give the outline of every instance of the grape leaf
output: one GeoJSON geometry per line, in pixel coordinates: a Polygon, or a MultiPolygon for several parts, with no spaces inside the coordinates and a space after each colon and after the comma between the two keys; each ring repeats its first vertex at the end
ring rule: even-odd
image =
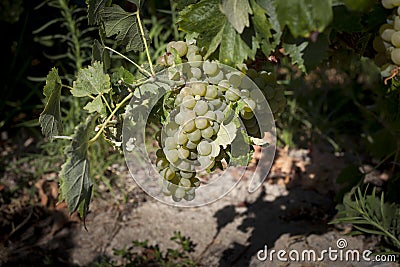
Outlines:
{"type": "Polygon", "coordinates": [[[104,107],[101,97],[101,95],[98,95],[93,101],[86,104],[84,108],[86,111],[87,109],[89,113],[97,112],[100,113],[102,112],[103,105],[104,107]]]}
{"type": "Polygon", "coordinates": [[[300,37],[298,36],[308,37],[311,32],[315,31],[322,32],[330,23],[333,17],[332,4],[332,0],[288,0],[282,1],[275,1],[278,18],[282,28],[287,25],[290,31],[294,37],[300,37]]]}
{"type": "Polygon", "coordinates": [[[238,33],[242,33],[245,27],[249,27],[250,25],[249,18],[249,14],[253,14],[249,4],[247,0],[223,0],[222,2],[221,9],[222,13],[226,16],[228,20],[238,33]]]}
{"type": "Polygon", "coordinates": [[[252,18],[257,37],[260,38],[261,48],[264,54],[267,56],[273,51],[280,42],[281,37],[282,33],[281,27],[278,19],[275,6],[274,1],[268,0],[257,0],[259,1],[252,0],[251,4],[254,14],[252,18]],[[268,19],[265,18],[265,13],[268,17],[268,19]],[[271,35],[267,32],[271,32],[272,36],[271,35]]]}
{"type": "Polygon", "coordinates": [[[76,128],[70,144],[65,150],[67,161],[62,166],[60,173],[60,201],[65,200],[68,207],[69,212],[72,213],[79,209],[81,215],[84,219],[88,210],[93,184],[89,176],[90,174],[90,170],[89,161],[87,153],[90,134],[93,130],[93,125],[95,121],[95,116],[92,115],[88,117],[86,121],[79,124],[76,128]]]}
{"type": "Polygon", "coordinates": [[[92,48],[92,62],[99,61],[103,63],[103,68],[105,73],[110,67],[110,60],[111,62],[110,56],[108,50],[104,48],[102,44],[97,40],[95,40],[93,45],[92,48]]]}
{"type": "MultiPolygon", "coordinates": [[[[119,5],[114,5],[110,7],[106,7],[100,12],[101,18],[104,24],[105,33],[107,37],[112,37],[110,36],[116,35],[116,39],[117,43],[126,46],[126,51],[136,51],[140,52],[144,51],[145,47],[142,38],[136,15],[132,13],[124,11],[119,5]]],[[[144,30],[145,37],[148,43],[150,43],[150,39],[147,31],[144,27],[144,30]]]]}
{"type": "Polygon", "coordinates": [[[180,10],[191,4],[193,4],[197,2],[197,0],[174,0],[177,9],[180,10]]]}
{"type": "Polygon", "coordinates": [[[72,95],[78,97],[82,97],[89,96],[93,94],[96,95],[100,95],[106,93],[108,93],[111,89],[110,79],[109,75],[105,74],[103,70],[103,64],[99,62],[94,62],[91,66],[86,67],[88,68],[80,69],[77,76],[77,80],[73,82],[73,88],[71,91],[72,95]]]}
{"type": "Polygon", "coordinates": [[[285,43],[283,44],[284,54],[289,56],[291,59],[291,63],[293,64],[297,64],[300,69],[304,72],[306,72],[306,69],[304,65],[303,52],[303,50],[307,47],[308,43],[309,42],[304,42],[299,45],[293,44],[287,44],[285,43]]]}
{"type": "Polygon", "coordinates": [[[221,124],[216,138],[213,142],[217,145],[219,146],[223,146],[223,148],[225,148],[232,143],[232,142],[236,137],[237,133],[238,123],[237,119],[235,119],[225,125],[221,124]]]}
{"type": "Polygon", "coordinates": [[[219,0],[203,0],[195,4],[190,5],[180,12],[179,21],[178,21],[180,29],[190,34],[198,33],[197,42],[200,47],[204,47],[208,50],[206,57],[212,54],[219,46],[219,60],[224,63],[233,66],[241,63],[248,58],[254,59],[258,44],[254,37],[251,39],[251,48],[243,41],[241,37],[226,17],[220,10],[219,5],[220,5],[219,0]]]}
{"type": "Polygon", "coordinates": [[[112,2],[109,0],[89,0],[88,5],[88,21],[89,25],[94,25],[100,22],[100,13],[107,4],[107,6],[112,2]]]}
{"type": "Polygon", "coordinates": [[[58,70],[56,68],[52,68],[46,78],[46,84],[43,89],[43,93],[45,96],[45,107],[39,118],[39,122],[41,126],[42,132],[46,137],[50,137],[59,134],[62,130],[61,118],[60,103],[61,88],[62,88],[61,80],[58,74],[58,70]]]}

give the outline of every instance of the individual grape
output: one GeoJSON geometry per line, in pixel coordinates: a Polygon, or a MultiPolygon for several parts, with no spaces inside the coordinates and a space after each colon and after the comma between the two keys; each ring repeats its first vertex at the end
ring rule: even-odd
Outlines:
{"type": "Polygon", "coordinates": [[[180,159],[185,159],[189,157],[190,153],[191,152],[187,149],[183,147],[179,147],[181,148],[178,148],[178,155],[180,159]]]}
{"type": "Polygon", "coordinates": [[[207,141],[202,141],[198,144],[197,148],[197,152],[198,150],[199,155],[203,156],[207,156],[212,152],[212,148],[211,144],[207,141]]]}
{"type": "Polygon", "coordinates": [[[192,91],[194,95],[205,96],[206,92],[207,89],[206,84],[202,83],[195,83],[190,87],[192,87],[192,91]]]}
{"type": "Polygon", "coordinates": [[[239,88],[239,87],[241,83],[242,77],[237,74],[234,74],[230,75],[230,76],[228,80],[231,86],[233,86],[235,88],[239,88]]]}
{"type": "Polygon", "coordinates": [[[197,145],[197,142],[194,142],[190,140],[189,139],[186,145],[186,148],[191,149],[189,150],[193,150],[196,149],[197,145]]]}
{"type": "Polygon", "coordinates": [[[218,89],[222,91],[223,92],[227,91],[230,86],[230,84],[228,80],[221,80],[218,84],[218,89]]]}
{"type": "MultiPolygon", "coordinates": [[[[180,174],[182,178],[186,179],[190,179],[195,177],[196,173],[194,172],[190,172],[180,171],[180,174]]],[[[190,183],[190,180],[189,181],[190,183]]]]}
{"type": "Polygon", "coordinates": [[[249,98],[250,96],[250,91],[246,89],[242,89],[241,91],[240,89],[240,96],[243,98],[249,98]]]}
{"type": "Polygon", "coordinates": [[[246,98],[243,100],[246,104],[247,105],[243,107],[244,110],[248,112],[254,111],[256,107],[256,105],[255,101],[249,98],[246,98]]]}
{"type": "Polygon", "coordinates": [[[258,72],[254,69],[249,69],[246,71],[246,75],[250,77],[252,79],[254,79],[259,76],[258,72]]]}
{"type": "Polygon", "coordinates": [[[171,50],[173,46],[176,42],[174,41],[172,41],[168,43],[166,48],[167,52],[171,52],[171,50]]]}
{"type": "Polygon", "coordinates": [[[217,84],[224,78],[224,74],[222,70],[221,70],[214,76],[209,76],[208,79],[212,84],[217,84]]]}
{"type": "Polygon", "coordinates": [[[216,119],[216,113],[214,111],[211,110],[207,111],[204,115],[204,117],[211,121],[215,121],[216,119]]]}
{"type": "Polygon", "coordinates": [[[175,134],[175,137],[174,135],[177,144],[182,145],[186,144],[188,140],[186,133],[182,130],[178,130],[175,134]]]}
{"type": "Polygon", "coordinates": [[[220,124],[218,123],[214,123],[212,126],[212,127],[214,134],[217,134],[219,130],[220,126],[220,124]]]}
{"type": "Polygon", "coordinates": [[[195,197],[195,193],[191,194],[187,194],[187,192],[184,197],[185,200],[188,201],[192,201],[195,197]]]}
{"type": "Polygon", "coordinates": [[[241,117],[246,120],[249,120],[254,117],[254,113],[250,111],[241,110],[240,113],[241,117]]]}
{"type": "Polygon", "coordinates": [[[167,180],[172,180],[175,176],[176,175],[174,171],[169,168],[166,168],[164,174],[164,178],[167,180]]]}
{"type": "Polygon", "coordinates": [[[179,155],[177,149],[174,149],[170,150],[165,150],[164,152],[166,157],[169,162],[173,163],[178,161],[179,157],[179,155]]]}
{"type": "Polygon", "coordinates": [[[396,65],[400,65],[400,48],[395,48],[391,53],[391,58],[392,60],[396,65]]]}
{"type": "Polygon", "coordinates": [[[400,6],[400,0],[392,0],[392,4],[396,7],[396,6],[400,6]]]}
{"type": "Polygon", "coordinates": [[[193,119],[189,121],[186,121],[183,125],[183,127],[182,127],[185,132],[189,133],[195,130],[196,130],[196,128],[194,120],[193,119]]]}
{"type": "Polygon", "coordinates": [[[176,123],[172,121],[168,123],[165,127],[165,131],[168,137],[169,136],[173,136],[179,127],[180,126],[176,123]]]}
{"type": "Polygon", "coordinates": [[[156,152],[157,159],[158,158],[165,158],[165,153],[164,155],[163,149],[158,149],[156,152]]]}
{"type": "Polygon", "coordinates": [[[184,97],[182,101],[182,105],[187,108],[191,109],[195,107],[196,102],[195,98],[191,95],[188,95],[184,97]]]}
{"type": "Polygon", "coordinates": [[[240,91],[238,89],[234,88],[230,87],[232,88],[230,88],[226,91],[225,96],[226,96],[228,100],[232,101],[236,101],[240,99],[240,91]]]}
{"type": "Polygon", "coordinates": [[[181,178],[179,184],[180,186],[188,188],[189,187],[191,187],[191,182],[189,178],[181,178]]]}
{"type": "Polygon", "coordinates": [[[254,80],[254,81],[259,88],[262,88],[266,86],[266,81],[261,77],[256,77],[254,80]]]}
{"type": "Polygon", "coordinates": [[[381,37],[384,41],[391,42],[391,38],[392,36],[395,32],[395,30],[393,29],[386,29],[381,33],[381,37]]]}
{"type": "Polygon", "coordinates": [[[202,116],[203,115],[207,112],[209,108],[207,102],[206,102],[202,100],[201,100],[197,102],[194,108],[194,110],[198,116],[202,116]]]}
{"type": "Polygon", "coordinates": [[[182,113],[179,113],[175,115],[174,120],[178,125],[183,125],[184,123],[184,118],[182,113]]]}
{"type": "Polygon", "coordinates": [[[202,130],[201,129],[201,134],[203,138],[207,139],[211,138],[214,134],[214,130],[212,126],[210,126],[206,128],[202,130]]]}
{"type": "Polygon", "coordinates": [[[175,163],[178,170],[179,169],[181,171],[191,172],[194,171],[194,167],[191,161],[190,161],[186,159],[181,159],[183,160],[180,160],[175,163]]]}
{"type": "Polygon", "coordinates": [[[165,140],[165,148],[169,150],[171,150],[177,148],[178,145],[175,138],[173,137],[167,137],[165,140]]]}
{"type": "Polygon", "coordinates": [[[395,7],[392,0],[382,0],[382,3],[383,7],[387,9],[391,9],[395,7]]]}
{"type": "Polygon", "coordinates": [[[244,121],[246,128],[250,127],[254,127],[257,123],[257,121],[255,117],[256,116],[252,116],[252,118],[248,119],[247,119],[244,121]]]}
{"type": "Polygon", "coordinates": [[[186,193],[184,188],[178,187],[173,194],[173,197],[177,198],[175,200],[175,201],[179,201],[185,196],[185,192],[186,193]]]}
{"type": "Polygon", "coordinates": [[[196,128],[201,130],[207,128],[209,124],[209,120],[208,122],[207,118],[203,117],[197,117],[195,120],[195,122],[196,128]]]}
{"type": "Polygon", "coordinates": [[[213,85],[208,85],[206,91],[205,98],[208,100],[214,99],[218,97],[218,89],[213,85]]]}
{"type": "Polygon", "coordinates": [[[225,116],[223,112],[219,110],[218,110],[214,112],[216,116],[216,120],[218,123],[222,123],[224,120],[225,116]]]}
{"type": "MultiPolygon", "coordinates": [[[[170,45],[170,50],[171,52],[171,48],[177,49],[176,50],[178,54],[180,58],[181,57],[185,56],[188,50],[188,46],[187,46],[186,42],[180,41],[176,41],[178,42],[172,42],[172,45],[170,45]]],[[[167,51],[168,49],[168,44],[167,46],[167,51]]]]}
{"type": "Polygon", "coordinates": [[[202,73],[201,69],[200,69],[196,67],[197,68],[191,68],[191,72],[194,79],[198,80],[201,79],[202,73]]]}
{"type": "Polygon", "coordinates": [[[199,155],[198,160],[200,164],[200,167],[203,169],[210,169],[214,166],[215,162],[214,158],[207,156],[200,156],[199,155]]]}
{"type": "Polygon", "coordinates": [[[395,16],[393,28],[395,29],[393,30],[400,31],[400,18],[397,14],[397,16],[395,16]]]}
{"type": "Polygon", "coordinates": [[[205,61],[203,64],[203,68],[204,72],[208,75],[214,76],[218,74],[219,70],[219,68],[216,62],[205,61]]]}
{"type": "Polygon", "coordinates": [[[188,57],[189,64],[193,67],[200,67],[202,63],[202,59],[203,59],[201,55],[191,54],[189,54],[188,57]]]}
{"type": "Polygon", "coordinates": [[[187,57],[192,54],[197,54],[199,52],[199,48],[195,45],[188,45],[187,57]]]}
{"type": "Polygon", "coordinates": [[[169,164],[168,161],[164,158],[158,158],[156,161],[156,166],[158,170],[161,170],[166,168],[166,166],[167,168],[169,164]]]}
{"type": "Polygon", "coordinates": [[[193,95],[192,92],[192,88],[188,87],[183,87],[185,88],[182,88],[179,94],[183,96],[181,97],[184,97],[188,95],[193,95]]]}
{"type": "Polygon", "coordinates": [[[200,140],[201,138],[201,131],[198,129],[195,130],[187,135],[189,140],[192,142],[196,142],[200,140]]]}
{"type": "Polygon", "coordinates": [[[398,31],[394,33],[391,38],[391,42],[393,45],[394,46],[398,48],[400,47],[400,31],[398,31]]]}

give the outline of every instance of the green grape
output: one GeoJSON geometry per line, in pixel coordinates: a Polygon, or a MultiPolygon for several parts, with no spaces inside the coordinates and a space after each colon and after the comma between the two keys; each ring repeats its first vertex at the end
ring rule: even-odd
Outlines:
{"type": "Polygon", "coordinates": [[[193,67],[200,67],[202,63],[202,59],[203,59],[201,55],[191,54],[189,54],[188,57],[189,64],[193,67]]]}
{"type": "Polygon", "coordinates": [[[183,178],[183,176],[180,180],[179,185],[183,187],[187,187],[185,188],[191,187],[191,182],[189,178],[183,178]]]}
{"type": "Polygon", "coordinates": [[[201,117],[197,117],[195,120],[195,122],[196,128],[201,130],[207,128],[209,124],[209,122],[207,118],[201,117]]]}
{"type": "Polygon", "coordinates": [[[175,99],[174,104],[176,106],[178,106],[182,104],[183,96],[180,94],[178,94],[175,99]]]}
{"type": "Polygon", "coordinates": [[[177,168],[181,171],[191,172],[194,171],[194,167],[191,161],[190,161],[186,159],[183,159],[181,160],[176,163],[175,163],[177,168]]]}
{"type": "Polygon", "coordinates": [[[202,83],[195,83],[191,85],[192,89],[192,91],[194,95],[205,96],[206,92],[207,89],[206,84],[202,83]]]}
{"type": "Polygon", "coordinates": [[[392,60],[396,65],[400,65],[400,48],[395,48],[391,53],[391,58],[392,60]]]}
{"type": "Polygon", "coordinates": [[[395,7],[393,4],[393,1],[391,0],[382,0],[382,4],[384,8],[389,9],[391,9],[395,7]]]}
{"type": "Polygon", "coordinates": [[[171,150],[177,148],[178,145],[175,138],[173,137],[167,137],[165,140],[165,148],[169,150],[171,150]]]}
{"type": "Polygon", "coordinates": [[[399,31],[400,31],[400,18],[397,14],[397,16],[395,16],[394,25],[394,30],[399,31]]]}
{"type": "Polygon", "coordinates": [[[194,142],[190,140],[188,140],[188,142],[186,144],[186,148],[190,149],[188,150],[192,150],[196,149],[197,145],[197,142],[194,142]]]}
{"type": "Polygon", "coordinates": [[[253,116],[249,119],[247,119],[244,121],[246,128],[250,127],[250,128],[255,126],[256,124],[257,126],[257,121],[255,117],[256,116],[253,116]]]}
{"type": "Polygon", "coordinates": [[[185,88],[182,88],[179,94],[183,96],[181,97],[184,97],[188,95],[193,95],[192,92],[192,88],[188,87],[183,87],[185,88]]]}
{"type": "Polygon", "coordinates": [[[183,147],[179,147],[181,148],[178,148],[178,155],[180,159],[185,159],[189,157],[190,153],[191,152],[187,149],[183,147]]]}
{"type": "Polygon", "coordinates": [[[254,110],[255,110],[256,106],[256,105],[255,101],[249,98],[246,98],[242,100],[246,103],[246,105],[243,109],[248,112],[250,112],[254,110]]]}
{"type": "Polygon", "coordinates": [[[218,84],[218,89],[222,92],[223,92],[227,91],[230,86],[230,84],[228,80],[221,80],[218,84]]]}
{"type": "Polygon", "coordinates": [[[393,29],[386,29],[382,32],[381,37],[384,41],[391,42],[391,38],[392,36],[395,32],[395,30],[393,29]]]}
{"type": "MultiPolygon", "coordinates": [[[[180,171],[180,174],[182,178],[186,179],[190,179],[195,177],[196,173],[194,172],[190,172],[180,171]]],[[[190,180],[189,181],[190,183],[190,180]]]]}
{"type": "Polygon", "coordinates": [[[209,108],[207,102],[206,102],[202,100],[201,100],[197,102],[194,108],[194,112],[195,111],[197,115],[201,116],[205,114],[208,110],[209,108]]]}
{"type": "Polygon", "coordinates": [[[158,158],[165,158],[165,155],[162,149],[158,149],[156,152],[157,159],[158,158]]]}
{"type": "Polygon", "coordinates": [[[178,125],[183,125],[184,123],[184,118],[182,113],[179,113],[175,115],[174,120],[178,125]]]}
{"type": "Polygon", "coordinates": [[[396,7],[396,6],[400,6],[400,0],[392,0],[392,4],[396,7]]]}
{"type": "Polygon", "coordinates": [[[234,88],[230,87],[232,88],[230,88],[226,91],[225,96],[226,96],[228,100],[233,101],[233,102],[239,100],[240,98],[240,91],[238,89],[234,88]]]}
{"type": "Polygon", "coordinates": [[[174,193],[173,192],[174,201],[179,201],[185,196],[185,192],[186,193],[184,188],[179,187],[177,188],[176,189],[174,193]]]}
{"type": "Polygon", "coordinates": [[[243,98],[249,98],[250,96],[250,91],[246,89],[242,89],[241,91],[240,89],[240,96],[243,98]]]}
{"type": "Polygon", "coordinates": [[[200,164],[200,167],[203,169],[210,169],[214,166],[215,162],[214,158],[207,156],[200,156],[199,155],[198,160],[200,164]]]}
{"type": "Polygon", "coordinates": [[[219,130],[220,126],[220,124],[218,123],[214,123],[212,126],[212,127],[214,134],[217,134],[219,130]]]}
{"type": "Polygon", "coordinates": [[[187,57],[192,54],[197,54],[199,52],[199,48],[195,45],[188,45],[187,57]]]}
{"type": "Polygon", "coordinates": [[[218,89],[213,85],[208,85],[206,91],[205,98],[208,100],[214,99],[218,97],[218,89]]]}
{"type": "Polygon", "coordinates": [[[242,110],[240,112],[241,117],[246,120],[249,120],[254,117],[254,113],[250,111],[242,110]]]}
{"type": "Polygon", "coordinates": [[[207,111],[204,115],[204,117],[211,121],[215,121],[217,117],[215,112],[211,110],[207,111]]]}
{"type": "Polygon", "coordinates": [[[208,79],[211,83],[216,84],[217,84],[224,78],[224,74],[222,70],[221,70],[214,76],[209,76],[208,79]]]}
{"type": "Polygon", "coordinates": [[[198,129],[195,130],[187,135],[189,140],[192,142],[196,142],[200,140],[201,138],[201,131],[198,129]]]}
{"type": "Polygon", "coordinates": [[[216,116],[216,120],[218,123],[222,123],[224,121],[225,117],[224,112],[220,110],[218,110],[214,112],[216,116]]]}
{"type": "Polygon", "coordinates": [[[181,57],[185,56],[188,51],[188,47],[186,43],[187,42],[180,41],[176,41],[178,42],[173,42],[175,43],[171,46],[177,50],[179,57],[181,57]]]}
{"type": "Polygon", "coordinates": [[[187,108],[191,109],[195,107],[196,102],[195,98],[191,95],[188,95],[184,97],[182,101],[182,105],[187,108]]]}
{"type": "Polygon", "coordinates": [[[171,49],[176,42],[174,41],[172,41],[168,43],[166,48],[167,52],[171,52],[171,49]]]}
{"type": "MultiPolygon", "coordinates": [[[[202,130],[201,129],[201,134],[203,138],[207,139],[211,138],[214,134],[214,130],[212,126],[210,126],[206,128],[202,130]]],[[[214,124],[216,124],[215,122],[214,124]]]]}
{"type": "Polygon", "coordinates": [[[212,145],[207,141],[202,141],[198,144],[197,148],[198,154],[202,156],[208,156],[212,151],[212,145]]]}
{"type": "Polygon", "coordinates": [[[195,198],[195,194],[194,193],[192,194],[185,194],[184,199],[187,201],[191,201],[195,198]]]}
{"type": "Polygon", "coordinates": [[[204,72],[208,75],[214,76],[218,74],[219,70],[218,64],[216,62],[212,62],[206,61],[203,64],[203,68],[204,72]]]}
{"type": "Polygon", "coordinates": [[[160,170],[164,169],[169,166],[169,165],[168,161],[164,158],[158,158],[156,161],[156,166],[158,170],[160,170]]]}
{"type": "Polygon", "coordinates": [[[398,48],[400,47],[400,31],[396,31],[392,36],[391,38],[391,42],[393,45],[394,46],[398,48]]]}
{"type": "Polygon", "coordinates": [[[164,150],[164,152],[168,161],[172,163],[177,162],[179,158],[179,155],[177,149],[172,149],[174,150],[164,150]]]}
{"type": "Polygon", "coordinates": [[[194,120],[189,120],[191,121],[186,121],[183,125],[183,127],[182,127],[185,132],[189,133],[194,131],[195,129],[196,131],[196,128],[194,120]]]}
{"type": "Polygon", "coordinates": [[[178,130],[175,135],[176,143],[180,145],[185,145],[187,143],[188,139],[186,133],[182,130],[178,130]]]}
{"type": "Polygon", "coordinates": [[[193,76],[193,78],[197,80],[201,79],[202,73],[201,69],[197,68],[191,68],[191,72],[193,76]]]}
{"type": "Polygon", "coordinates": [[[172,121],[168,123],[165,127],[165,131],[168,137],[169,136],[173,136],[179,127],[180,126],[176,123],[172,121]]]}
{"type": "Polygon", "coordinates": [[[175,172],[170,169],[171,168],[166,168],[164,171],[164,178],[167,180],[172,180],[175,176],[175,172]]]}
{"type": "Polygon", "coordinates": [[[228,80],[231,86],[233,86],[235,88],[239,88],[239,87],[241,83],[242,77],[236,74],[232,74],[232,76],[231,74],[228,80]]]}

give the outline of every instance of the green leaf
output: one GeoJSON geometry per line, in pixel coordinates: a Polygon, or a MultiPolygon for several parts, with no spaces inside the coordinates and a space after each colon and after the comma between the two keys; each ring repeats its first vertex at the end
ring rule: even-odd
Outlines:
{"type": "Polygon", "coordinates": [[[102,44],[97,40],[95,40],[93,45],[92,48],[92,62],[98,61],[103,63],[103,68],[105,73],[110,67],[110,60],[111,62],[110,56],[108,50],[104,48],[102,44]]]}
{"type": "Polygon", "coordinates": [[[112,2],[109,0],[89,0],[88,5],[88,21],[89,25],[93,25],[97,24],[100,20],[100,15],[101,9],[102,11],[107,4],[107,6],[112,2]]]}
{"type": "Polygon", "coordinates": [[[113,82],[117,82],[120,80],[128,84],[133,84],[135,81],[133,74],[124,68],[125,67],[120,66],[120,67],[118,70],[118,72],[114,72],[112,75],[112,78],[113,82]]]}
{"type": "MultiPolygon", "coordinates": [[[[112,37],[110,36],[116,35],[116,39],[117,43],[126,47],[126,51],[136,51],[140,52],[144,51],[145,47],[142,38],[136,15],[132,13],[124,11],[119,5],[114,5],[110,7],[105,7],[100,13],[104,26],[105,32],[107,37],[112,37]]],[[[147,31],[144,27],[144,30],[145,37],[148,43],[150,43],[150,39],[147,31]]]]}
{"type": "Polygon", "coordinates": [[[279,1],[275,1],[278,18],[282,28],[287,25],[290,31],[294,37],[300,37],[298,36],[308,37],[310,33],[314,31],[321,32],[329,25],[333,17],[332,6],[332,0],[281,0],[279,1]]]}
{"type": "Polygon", "coordinates": [[[174,0],[175,4],[176,2],[176,7],[179,11],[180,10],[186,7],[191,4],[193,4],[197,2],[197,0],[174,0]]]}
{"type": "Polygon", "coordinates": [[[219,146],[223,146],[223,148],[225,148],[232,143],[232,142],[236,137],[237,133],[238,123],[237,119],[235,119],[225,125],[221,123],[216,139],[212,142],[219,146]]]}
{"type": "Polygon", "coordinates": [[[84,108],[86,110],[90,113],[96,112],[101,113],[103,106],[104,106],[101,97],[101,95],[98,95],[94,100],[86,104],[84,108]]]}
{"type": "Polygon", "coordinates": [[[93,95],[100,95],[106,93],[108,93],[111,89],[110,79],[109,75],[105,74],[103,70],[103,64],[99,62],[94,62],[91,66],[86,67],[88,68],[80,69],[77,76],[77,80],[73,82],[73,88],[71,91],[72,95],[79,97],[83,97],[93,95]]]}
{"type": "Polygon", "coordinates": [[[222,0],[221,10],[223,14],[227,17],[228,20],[238,33],[242,33],[245,27],[249,27],[250,24],[249,19],[249,14],[253,14],[248,1],[246,0],[222,0]]]}
{"type": "Polygon", "coordinates": [[[376,1],[372,0],[344,0],[344,2],[346,5],[348,7],[353,10],[358,11],[368,11],[375,3],[376,5],[376,1]]]}
{"type": "Polygon", "coordinates": [[[293,44],[288,44],[284,43],[283,46],[284,50],[284,54],[289,56],[291,59],[291,63],[293,64],[297,64],[299,68],[300,69],[304,72],[306,72],[306,69],[304,65],[303,52],[303,50],[307,47],[308,43],[309,42],[304,42],[299,45],[293,44]]]}
{"type": "Polygon", "coordinates": [[[197,33],[199,34],[197,40],[199,47],[205,47],[207,51],[206,57],[210,56],[220,46],[219,60],[224,63],[233,66],[241,63],[248,58],[254,59],[258,44],[254,37],[252,40],[251,49],[242,39],[240,34],[239,34],[220,10],[219,5],[220,5],[219,0],[203,0],[198,3],[188,6],[180,12],[179,23],[180,29],[190,34],[197,33]]]}
{"type": "Polygon", "coordinates": [[[95,121],[95,116],[89,116],[86,121],[79,124],[75,130],[71,143],[65,150],[67,161],[62,166],[60,174],[60,201],[65,200],[68,207],[69,212],[72,213],[79,209],[81,216],[85,217],[87,213],[89,205],[93,184],[89,176],[90,172],[89,160],[87,154],[89,137],[90,139],[90,134],[93,130],[93,125],[95,121]]]}
{"type": "Polygon", "coordinates": [[[324,33],[320,33],[322,34],[319,34],[316,41],[314,42],[310,42],[304,51],[304,55],[303,57],[305,64],[307,70],[309,70],[317,68],[321,63],[324,60],[328,57],[328,52],[329,44],[328,35],[324,33]]]}
{"type": "Polygon", "coordinates": [[[44,87],[43,92],[45,96],[45,107],[39,118],[39,122],[41,126],[42,132],[46,137],[49,137],[60,134],[62,130],[61,118],[60,103],[60,98],[62,85],[61,80],[58,74],[58,70],[54,67],[49,73],[46,78],[46,84],[44,87]]]}

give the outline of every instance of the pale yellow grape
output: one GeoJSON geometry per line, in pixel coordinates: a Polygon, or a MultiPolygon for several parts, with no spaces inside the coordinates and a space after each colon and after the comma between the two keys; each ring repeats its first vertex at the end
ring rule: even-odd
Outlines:
{"type": "Polygon", "coordinates": [[[204,72],[208,75],[214,76],[218,74],[219,70],[219,68],[216,62],[212,62],[206,61],[203,64],[203,68],[204,72]]]}
{"type": "Polygon", "coordinates": [[[396,31],[400,31],[400,18],[399,16],[395,16],[394,23],[394,28],[396,31]]]}
{"type": "Polygon", "coordinates": [[[188,158],[189,154],[190,156],[190,151],[187,149],[183,147],[179,147],[181,148],[178,148],[178,155],[180,159],[184,159],[188,158]]]}
{"type": "Polygon", "coordinates": [[[191,72],[193,76],[192,78],[196,79],[196,80],[200,79],[202,75],[202,71],[198,68],[197,67],[195,68],[191,68],[191,72]]]}
{"type": "Polygon", "coordinates": [[[179,182],[180,185],[184,187],[191,187],[191,183],[189,179],[187,178],[181,178],[179,182]]]}
{"type": "Polygon", "coordinates": [[[204,83],[195,83],[191,85],[192,89],[193,96],[194,95],[205,96],[207,88],[206,84],[204,83]]]}
{"type": "Polygon", "coordinates": [[[176,148],[177,148],[178,145],[175,138],[173,137],[167,137],[165,140],[165,147],[169,150],[176,148]]]}
{"type": "Polygon", "coordinates": [[[400,31],[396,31],[392,36],[391,39],[391,43],[394,45],[392,46],[399,47],[400,47],[400,31]]]}
{"type": "Polygon", "coordinates": [[[400,0],[392,0],[392,4],[395,6],[400,6],[400,0]]]}
{"type": "Polygon", "coordinates": [[[202,141],[198,144],[197,148],[198,154],[202,156],[208,156],[212,151],[212,145],[207,141],[202,141]]]}
{"type": "Polygon", "coordinates": [[[379,33],[380,35],[382,34],[384,30],[389,29],[393,29],[393,26],[389,24],[385,23],[386,24],[382,24],[379,29],[379,33]]]}
{"type": "Polygon", "coordinates": [[[214,134],[214,130],[212,126],[210,126],[202,130],[201,131],[202,137],[206,139],[207,139],[211,138],[214,134]]]}
{"type": "Polygon", "coordinates": [[[196,128],[194,120],[189,120],[191,121],[186,121],[188,122],[184,123],[183,128],[184,131],[189,133],[190,132],[194,131],[196,128]]]}
{"type": "Polygon", "coordinates": [[[382,4],[384,8],[389,9],[391,9],[395,7],[393,3],[393,0],[382,0],[382,4]]]}
{"type": "Polygon", "coordinates": [[[233,87],[237,88],[239,87],[241,83],[242,77],[236,74],[232,74],[229,78],[229,82],[233,87]]]}
{"type": "Polygon", "coordinates": [[[196,101],[192,95],[188,95],[184,97],[182,101],[182,105],[187,108],[192,109],[196,105],[196,101]]]}
{"type": "Polygon", "coordinates": [[[172,180],[175,176],[175,172],[170,169],[171,168],[166,168],[164,174],[164,178],[167,180],[172,180]]]}
{"type": "Polygon", "coordinates": [[[240,99],[240,91],[238,89],[234,88],[230,88],[226,91],[225,96],[226,96],[228,100],[232,101],[236,101],[240,99]]]}
{"type": "Polygon", "coordinates": [[[391,53],[391,58],[392,60],[396,65],[400,65],[400,48],[395,48],[391,53]]]}
{"type": "Polygon", "coordinates": [[[183,130],[178,130],[175,135],[175,137],[177,144],[182,145],[186,144],[188,140],[186,133],[183,132],[183,130]]]}
{"type": "Polygon", "coordinates": [[[207,103],[208,102],[206,102],[202,100],[198,101],[197,102],[193,110],[194,110],[197,115],[200,116],[204,115],[209,109],[209,107],[207,103]]]}
{"type": "Polygon", "coordinates": [[[204,117],[197,117],[195,120],[195,122],[196,128],[201,130],[207,128],[209,124],[208,119],[204,117]]]}
{"type": "Polygon", "coordinates": [[[197,142],[201,139],[202,135],[201,137],[201,131],[198,129],[195,130],[187,135],[189,140],[192,142],[197,142]]]}
{"type": "Polygon", "coordinates": [[[386,29],[382,32],[381,37],[384,41],[391,42],[391,38],[392,36],[396,31],[393,29],[386,29]]]}
{"type": "Polygon", "coordinates": [[[188,47],[186,43],[187,42],[180,41],[176,41],[178,42],[173,42],[175,43],[171,46],[177,50],[179,57],[184,57],[182,56],[186,55],[187,51],[188,51],[188,47]]]}
{"type": "Polygon", "coordinates": [[[216,119],[216,115],[214,111],[209,110],[205,115],[204,113],[204,117],[212,121],[215,121],[216,119]]]}
{"type": "Polygon", "coordinates": [[[208,85],[206,91],[205,98],[208,99],[214,99],[218,96],[218,92],[217,88],[213,85],[208,85]]]}

